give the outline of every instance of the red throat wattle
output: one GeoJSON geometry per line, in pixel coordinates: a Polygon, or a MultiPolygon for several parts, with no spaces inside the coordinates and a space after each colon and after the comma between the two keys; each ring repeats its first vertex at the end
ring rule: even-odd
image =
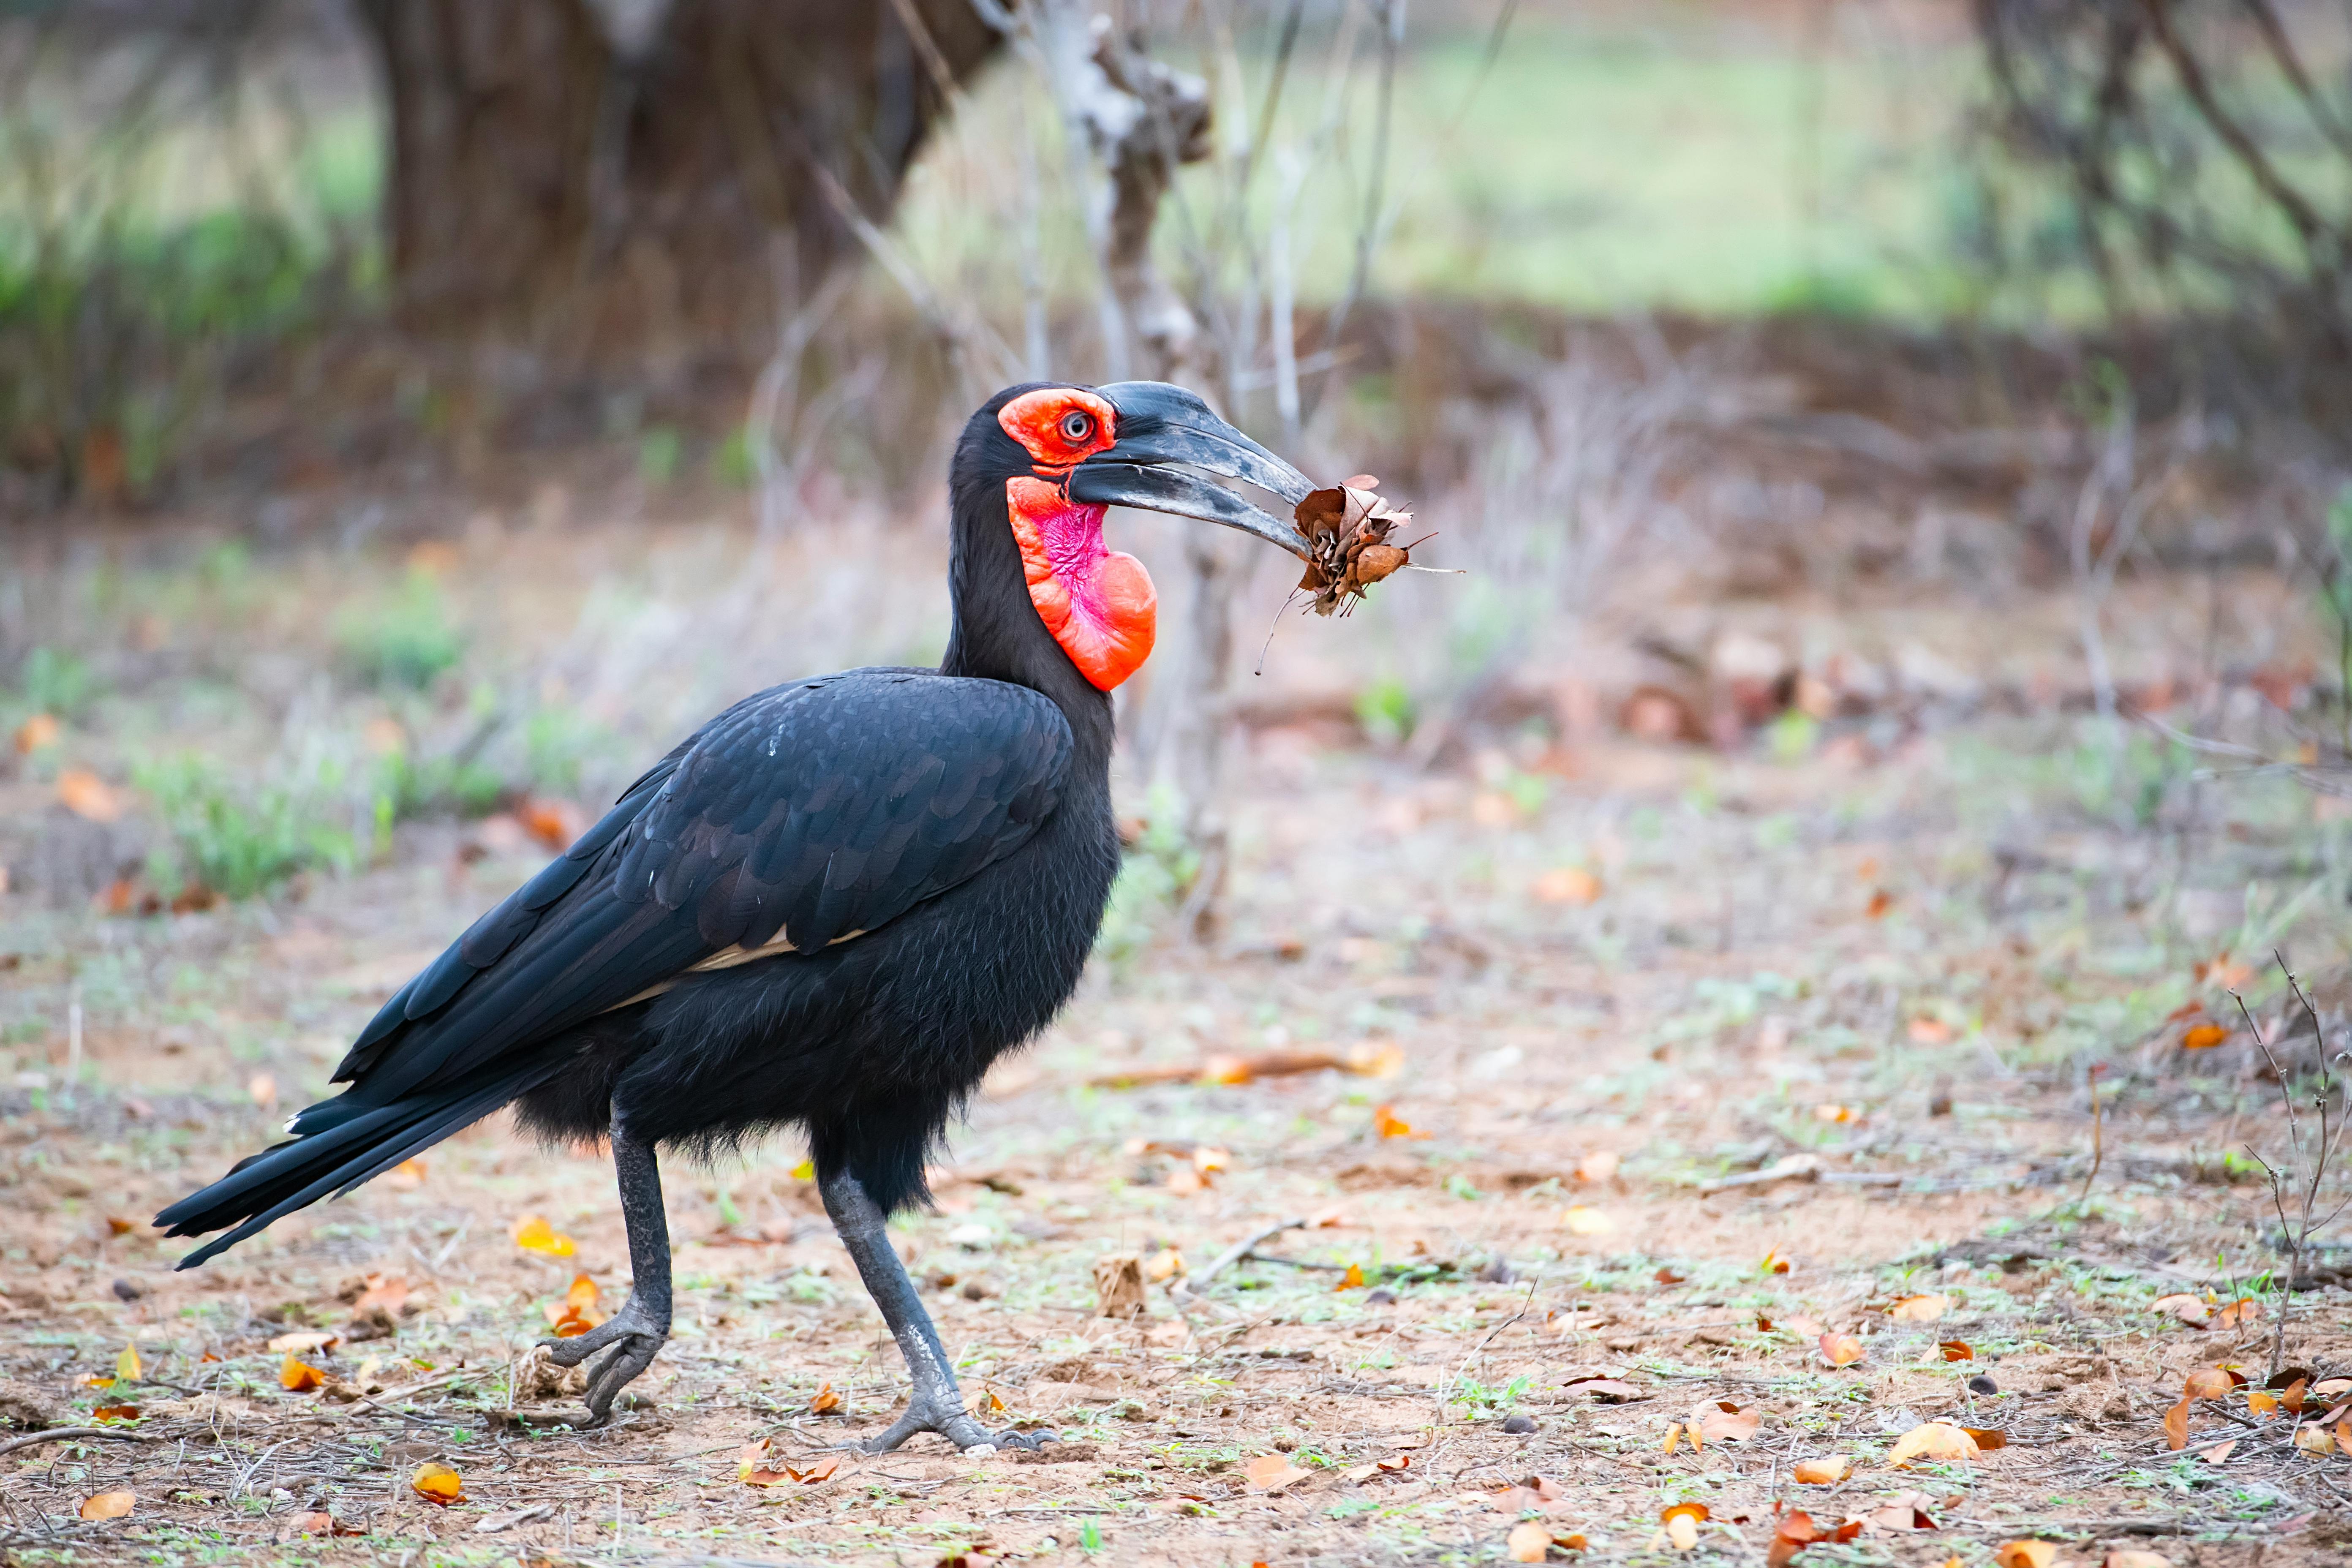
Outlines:
{"type": "Polygon", "coordinates": [[[1085,677],[1099,689],[1113,689],[1142,665],[1153,647],[1156,627],[1156,590],[1140,562],[1129,554],[1108,551],[1101,538],[1105,507],[1071,501],[1059,486],[1030,476],[1008,479],[1006,492],[1011,526],[1022,555],[1030,597],[1045,626],[1085,677]]]}

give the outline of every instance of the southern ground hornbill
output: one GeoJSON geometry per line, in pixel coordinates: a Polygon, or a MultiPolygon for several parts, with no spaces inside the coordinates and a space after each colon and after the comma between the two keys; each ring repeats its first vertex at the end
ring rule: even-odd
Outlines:
{"type": "Polygon", "coordinates": [[[1033,1037],[1071,995],[1096,936],[1119,859],[1108,784],[1114,688],[1143,661],[1153,642],[1154,591],[1139,563],[1102,544],[1104,509],[1113,502],[1229,525],[1304,555],[1297,531],[1192,469],[1236,478],[1297,504],[1311,489],[1306,478],[1171,384],[1010,388],[973,416],[956,447],[950,473],[952,635],[939,669],[867,668],[779,685],[738,702],[659,761],[577,843],[488,914],[383,1005],[334,1074],[349,1089],[291,1118],[292,1134],[156,1216],[175,1237],[228,1230],[181,1261],[191,1268],[292,1211],[355,1186],[509,1103],[524,1127],[549,1140],[610,1139],[635,1277],[630,1297],[613,1319],[550,1350],[566,1366],[604,1351],[586,1388],[592,1422],[652,1362],[672,1323],[670,1254],[656,1149],[712,1152],[772,1129],[797,1125],[808,1139],[824,1206],[908,1363],[912,1396],[873,1452],[929,1430],[965,1448],[1034,1440],[989,1433],[967,1413],[940,1340],[884,1230],[887,1215],[926,1196],[922,1174],[949,1120],[998,1056],[1033,1037]]]}

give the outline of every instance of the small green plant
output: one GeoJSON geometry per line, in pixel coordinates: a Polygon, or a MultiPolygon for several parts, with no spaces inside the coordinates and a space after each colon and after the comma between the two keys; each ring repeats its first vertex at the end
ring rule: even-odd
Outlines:
{"type": "Polygon", "coordinates": [[[335,639],[340,655],[356,678],[369,685],[424,690],[460,662],[467,647],[464,633],[454,625],[441,587],[428,573],[411,572],[395,595],[371,608],[349,612],[337,619],[335,639]]]}
{"type": "Polygon", "coordinates": [[[1401,680],[1392,676],[1383,676],[1358,693],[1354,702],[1355,717],[1367,736],[1376,746],[1390,747],[1401,744],[1412,733],[1416,718],[1415,705],[1411,694],[1401,680]]]}
{"type": "Polygon", "coordinates": [[[357,845],[349,828],[340,825],[341,769],[329,762],[313,765],[304,777],[248,789],[236,788],[215,763],[193,753],[135,766],[132,782],[151,799],[168,836],[169,845],[151,857],[150,874],[167,897],[197,886],[231,900],[259,896],[299,872],[316,868],[348,869],[356,858],[357,845]]]}
{"type": "Polygon", "coordinates": [[[35,711],[47,712],[62,719],[72,719],[95,694],[97,682],[87,662],[72,654],[45,645],[32,649],[24,659],[18,679],[25,702],[35,711]]]}
{"type": "Polygon", "coordinates": [[[671,481],[678,471],[683,453],[682,438],[677,428],[666,425],[651,426],[638,439],[637,463],[641,478],[647,485],[664,485],[671,481]]]}

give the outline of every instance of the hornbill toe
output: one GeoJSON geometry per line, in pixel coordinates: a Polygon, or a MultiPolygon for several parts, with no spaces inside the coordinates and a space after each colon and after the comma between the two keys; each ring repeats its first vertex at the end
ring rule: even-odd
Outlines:
{"type": "Polygon", "coordinates": [[[639,1306],[635,1295],[611,1319],[578,1336],[540,1342],[549,1350],[551,1362],[562,1366],[575,1366],[609,1347],[611,1352],[591,1370],[585,1398],[589,1426],[601,1426],[609,1420],[614,1401],[621,1390],[647,1369],[668,1336],[668,1323],[639,1306]]]}
{"type": "Polygon", "coordinates": [[[927,1432],[940,1435],[967,1456],[982,1456],[1003,1449],[1037,1450],[1060,1439],[1050,1430],[991,1432],[975,1418],[961,1410],[938,1411],[919,1401],[911,1405],[881,1436],[856,1446],[858,1451],[873,1456],[895,1450],[914,1436],[927,1432]]]}

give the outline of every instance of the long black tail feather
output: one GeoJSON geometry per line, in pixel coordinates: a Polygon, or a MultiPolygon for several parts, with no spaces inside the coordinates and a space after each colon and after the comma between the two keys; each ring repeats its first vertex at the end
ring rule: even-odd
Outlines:
{"type": "Polygon", "coordinates": [[[569,1052],[508,1067],[501,1072],[363,1110],[320,1131],[281,1142],[246,1159],[218,1181],[161,1211],[152,1222],[172,1236],[194,1236],[235,1227],[180,1260],[178,1268],[194,1268],[292,1212],[331,1194],[337,1197],[508,1104],[563,1069],[569,1052]]]}

